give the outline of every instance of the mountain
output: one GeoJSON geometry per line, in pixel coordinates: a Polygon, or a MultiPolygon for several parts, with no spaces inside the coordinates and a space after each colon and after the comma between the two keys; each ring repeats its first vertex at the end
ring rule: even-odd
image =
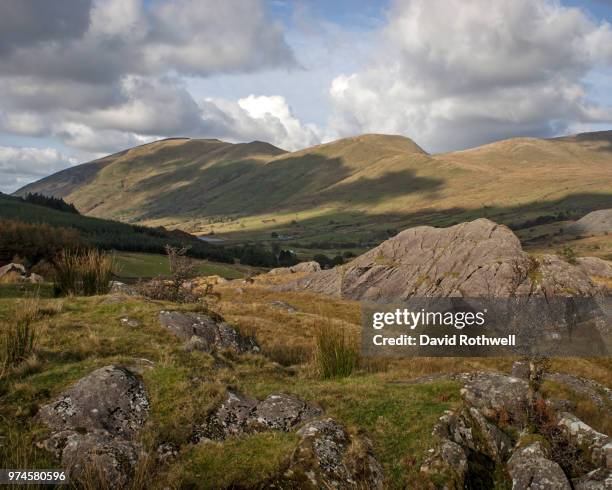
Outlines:
{"type": "Polygon", "coordinates": [[[214,232],[230,238],[269,238],[271,231],[302,241],[354,240],[363,243],[385,239],[390,231],[418,224],[448,225],[482,216],[520,227],[522,222],[545,215],[579,217],[595,209],[612,207],[612,131],[550,139],[518,138],[501,141],[468,150],[432,155],[428,154],[410,139],[400,136],[369,134],[340,140],[290,153],[263,142],[232,144],[220,141],[176,138],[147,144],[60,172],[20,189],[18,195],[35,192],[61,197],[74,204],[84,214],[130,222],[175,227],[198,233],[214,232]]]}

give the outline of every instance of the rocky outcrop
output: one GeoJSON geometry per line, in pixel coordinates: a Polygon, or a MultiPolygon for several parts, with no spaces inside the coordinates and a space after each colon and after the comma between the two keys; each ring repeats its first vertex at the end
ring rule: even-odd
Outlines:
{"type": "Polygon", "coordinates": [[[612,470],[608,469],[601,469],[601,468],[592,471],[581,477],[573,479],[572,482],[574,490],[608,490],[612,489],[612,470]]]}
{"type": "Polygon", "coordinates": [[[27,269],[21,264],[15,263],[11,263],[4,266],[0,267],[0,278],[10,278],[14,281],[23,282],[29,282],[35,284],[40,284],[44,282],[44,278],[38,274],[32,273],[28,273],[27,269]]]}
{"type": "Polygon", "coordinates": [[[317,490],[323,488],[358,488],[379,489],[383,488],[383,474],[382,467],[373,455],[370,441],[366,437],[351,436],[342,425],[330,418],[326,418],[309,422],[298,430],[297,434],[300,438],[299,442],[290,459],[289,467],[283,475],[281,487],[286,487],[290,483],[296,488],[317,490]]]}
{"type": "Polygon", "coordinates": [[[286,470],[270,482],[269,488],[304,488],[308,489],[331,488],[382,488],[383,474],[381,466],[374,456],[370,441],[364,436],[350,435],[344,426],[331,418],[320,419],[322,411],[293,395],[284,393],[271,394],[261,401],[229,389],[225,399],[207,418],[206,422],[197,430],[193,438],[193,442],[202,443],[215,440],[219,441],[246,434],[271,430],[286,432],[297,431],[299,442],[290,459],[286,470]]]}
{"type": "Polygon", "coordinates": [[[561,467],[555,462],[549,459],[548,452],[544,444],[540,441],[536,441],[517,448],[508,462],[507,466],[508,472],[512,480],[512,489],[563,490],[571,490],[571,486],[561,467]]]}
{"type": "Polygon", "coordinates": [[[298,273],[311,273],[321,271],[321,268],[319,263],[315,261],[311,261],[307,262],[303,262],[293,266],[289,267],[285,267],[277,268],[270,270],[268,274],[273,275],[293,274],[298,273]]]}
{"type": "Polygon", "coordinates": [[[238,353],[259,352],[260,348],[254,338],[241,335],[235,328],[223,321],[201,314],[176,311],[160,311],[159,316],[159,321],[161,325],[167,328],[175,335],[188,343],[187,348],[210,352],[228,349],[238,353]]]}
{"type": "Polygon", "coordinates": [[[596,257],[581,257],[576,260],[578,265],[587,275],[594,277],[608,279],[612,279],[612,262],[596,257]]]}
{"type": "Polygon", "coordinates": [[[523,424],[528,400],[528,384],[525,380],[497,373],[479,373],[469,378],[461,390],[462,398],[468,406],[477,409],[489,419],[496,420],[502,417],[508,417],[510,421],[518,425],[523,424]]]}
{"type": "Polygon", "coordinates": [[[597,210],[589,213],[566,228],[566,232],[570,234],[587,236],[592,235],[600,235],[608,232],[612,232],[612,209],[605,209],[601,210],[597,210]]]}
{"type": "Polygon", "coordinates": [[[566,412],[559,415],[558,426],[564,431],[568,441],[572,442],[583,451],[594,465],[603,467],[608,469],[612,469],[612,438],[595,430],[572,414],[566,412]]]}
{"type": "Polygon", "coordinates": [[[255,399],[230,390],[226,398],[214,412],[210,414],[205,423],[197,432],[195,439],[199,441],[205,439],[222,440],[228,437],[268,430],[278,430],[286,432],[293,430],[301,424],[321,414],[320,410],[310,405],[293,395],[283,393],[270,395],[261,402],[255,399]]]}
{"type": "Polygon", "coordinates": [[[70,429],[85,428],[89,430],[103,430],[117,436],[130,437],[143,425],[148,413],[149,404],[147,395],[144,385],[140,379],[126,368],[112,365],[98,369],[79,381],[73,386],[60,395],[55,401],[42,407],[39,412],[39,418],[55,431],[70,429]]]}
{"type": "Polygon", "coordinates": [[[99,369],[80,380],[51,403],[40,408],[38,418],[54,431],[41,446],[54,453],[75,480],[85,477],[96,479],[112,488],[124,488],[131,478],[139,461],[145,455],[142,446],[133,438],[144,424],[149,410],[149,402],[146,390],[140,378],[124,367],[111,365],[99,369]]]}
{"type": "Polygon", "coordinates": [[[146,454],[141,444],[120,437],[116,437],[105,431],[98,431],[88,432],[83,434],[72,430],[66,430],[54,434],[44,443],[43,447],[52,452],[61,461],[62,467],[68,469],[72,480],[86,480],[91,483],[92,479],[102,487],[122,489],[128,486],[137,466],[146,454]]]}
{"type": "Polygon", "coordinates": [[[468,463],[467,456],[464,449],[458,444],[447,439],[442,439],[436,447],[430,450],[430,454],[421,466],[420,470],[427,478],[438,482],[437,488],[441,490],[463,490],[465,486],[468,469],[468,463]]]}
{"type": "MultiPolygon", "coordinates": [[[[525,379],[493,373],[460,374],[453,378],[466,383],[461,391],[463,404],[459,408],[447,412],[440,418],[433,431],[437,443],[421,467],[421,472],[434,488],[450,490],[468,488],[496,488],[510,482],[513,489],[561,489],[606,490],[612,482],[612,438],[598,432],[570,413],[556,412],[555,405],[531,390],[525,379]],[[568,473],[575,477],[570,484],[568,473]]],[[[528,379],[524,362],[516,362],[513,371],[528,379]]]]}
{"type": "Polygon", "coordinates": [[[281,290],[303,289],[351,299],[389,302],[415,297],[505,297],[529,295],[542,296],[591,296],[599,294],[599,289],[582,269],[551,255],[535,258],[523,251],[520,242],[510,229],[486,219],[477,220],[442,229],[425,226],[408,229],[348,263],[333,269],[316,272],[288,284],[277,286],[281,290]]]}

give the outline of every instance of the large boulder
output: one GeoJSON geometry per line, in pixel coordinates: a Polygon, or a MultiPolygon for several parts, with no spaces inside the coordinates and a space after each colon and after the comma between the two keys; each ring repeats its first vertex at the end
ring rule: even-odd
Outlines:
{"type": "Polygon", "coordinates": [[[599,235],[604,234],[607,232],[612,232],[612,209],[605,209],[601,210],[597,210],[589,213],[566,228],[565,232],[576,235],[583,235],[587,236],[592,235],[599,235]]]}
{"type": "Polygon", "coordinates": [[[99,486],[117,489],[124,488],[128,485],[145,453],[141,445],[132,439],[144,424],[149,408],[148,394],[140,378],[124,367],[111,365],[98,369],[80,380],[51,403],[41,407],[38,416],[54,432],[40,446],[53,452],[75,481],[86,480],[99,486]]]}
{"type": "Polygon", "coordinates": [[[512,488],[517,489],[550,490],[571,490],[571,486],[561,467],[555,462],[549,459],[548,451],[543,443],[539,441],[535,441],[519,447],[515,450],[507,465],[507,469],[512,481],[512,488]]]}
{"type": "Polygon", "coordinates": [[[282,393],[269,395],[262,402],[234,391],[229,390],[225,399],[208,417],[205,423],[197,432],[195,437],[196,441],[208,439],[215,440],[222,440],[231,436],[268,430],[277,430],[287,432],[294,430],[305,422],[321,414],[320,409],[312,406],[293,395],[282,393]]]}
{"type": "Polygon", "coordinates": [[[159,316],[160,323],[178,337],[190,343],[190,347],[209,352],[220,350],[229,349],[238,353],[259,352],[260,348],[254,338],[241,335],[237,330],[227,323],[207,315],[176,311],[160,311],[159,316]]]}
{"type": "Polygon", "coordinates": [[[40,408],[39,417],[46,425],[57,431],[69,429],[77,430],[84,429],[88,431],[103,430],[115,436],[131,437],[142,427],[148,414],[149,404],[147,393],[143,383],[140,378],[126,368],[112,365],[98,369],[80,380],[51,403],[40,408]]]}
{"type": "Polygon", "coordinates": [[[292,484],[296,488],[310,489],[317,490],[323,488],[361,488],[376,489],[383,488],[383,474],[381,466],[374,456],[369,440],[364,437],[351,436],[342,425],[330,418],[310,421],[300,429],[297,433],[300,438],[298,445],[292,454],[289,466],[282,478],[284,487],[288,484],[292,484]]]}
{"type": "Polygon", "coordinates": [[[290,283],[278,286],[282,290],[302,289],[352,299],[390,302],[415,297],[507,297],[527,295],[546,296],[562,295],[591,296],[598,294],[599,289],[582,269],[551,255],[535,258],[523,251],[519,240],[509,228],[486,219],[477,220],[442,229],[424,226],[407,229],[345,265],[314,273],[290,283]]]}

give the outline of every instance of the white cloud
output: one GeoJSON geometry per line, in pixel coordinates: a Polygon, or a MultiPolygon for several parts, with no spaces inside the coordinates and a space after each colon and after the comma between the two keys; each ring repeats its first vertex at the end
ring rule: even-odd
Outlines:
{"type": "Polygon", "coordinates": [[[74,160],[67,157],[54,148],[24,148],[0,146],[0,191],[5,192],[11,192],[28,183],[50,174],[56,172],[76,163],[74,160]]]}
{"type": "Polygon", "coordinates": [[[330,123],[328,138],[364,132],[400,133],[411,137],[430,150],[445,150],[475,145],[495,139],[517,135],[545,136],[554,134],[571,124],[612,121],[612,111],[587,102],[583,79],[592,69],[612,65],[612,31],[607,23],[597,24],[578,9],[566,8],[552,0],[397,0],[390,9],[388,24],[381,35],[378,60],[369,64],[366,68],[350,75],[339,75],[331,84],[330,95],[335,111],[330,123]]]}
{"type": "Polygon", "coordinates": [[[319,143],[320,139],[316,125],[302,124],[293,114],[286,100],[281,96],[260,96],[250,95],[237,101],[221,99],[206,99],[201,103],[202,115],[207,133],[231,141],[241,141],[262,140],[287,150],[295,150],[319,143]]]}

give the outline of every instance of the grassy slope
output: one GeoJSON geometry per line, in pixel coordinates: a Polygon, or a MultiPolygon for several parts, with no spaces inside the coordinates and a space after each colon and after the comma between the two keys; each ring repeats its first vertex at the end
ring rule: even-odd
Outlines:
{"type": "MultiPolygon", "coordinates": [[[[286,153],[263,143],[232,145],[214,140],[169,140],[142,146],[106,159],[94,176],[88,175],[85,185],[58,192],[87,213],[125,220],[181,227],[190,231],[223,233],[230,238],[268,238],[271,231],[296,236],[298,240],[338,240],[381,241],[387,228],[400,229],[416,224],[444,225],[484,215],[506,223],[518,222],[546,213],[569,212],[577,217],[591,210],[612,205],[612,131],[551,140],[520,138],[495,143],[474,149],[438,155],[428,155],[410,140],[399,136],[367,135],[345,139],[293,153],[286,153]]],[[[65,173],[26,187],[23,191],[54,191],[61,187],[57,181],[68,181],[65,173]]]]}
{"type": "MultiPolygon", "coordinates": [[[[117,252],[115,255],[118,267],[118,275],[122,278],[144,278],[170,274],[168,259],[166,255],[131,252],[117,252]]],[[[251,267],[245,266],[216,263],[205,260],[194,259],[197,264],[197,271],[199,275],[218,275],[227,279],[234,279],[243,277],[255,269],[251,267]]]]}
{"type": "MultiPolygon", "coordinates": [[[[194,427],[216,403],[227,384],[260,398],[276,391],[292,392],[324,408],[327,413],[348,425],[351,430],[364,430],[373,441],[375,451],[385,468],[388,488],[415,488],[419,479],[418,468],[431,442],[431,430],[438,417],[459,401],[459,384],[443,380],[411,385],[408,380],[428,373],[491,369],[509,370],[511,359],[489,359],[425,358],[369,364],[349,378],[324,381],[315,378],[308,362],[285,368],[273,360],[286,361],[287,350],[310,352],[314,329],[331,322],[354,334],[358,333],[359,309],[356,303],[306,294],[269,292],[258,285],[241,285],[244,291],[240,295],[232,284],[216,288],[222,298],[215,308],[242,331],[256,335],[268,357],[251,355],[225,357],[220,364],[204,353],[183,351],[180,342],[157,323],[157,311],[177,305],[129,299],[124,303],[106,304],[103,297],[42,300],[45,316],[37,323],[40,335],[36,356],[28,360],[0,386],[0,433],[9,443],[0,446],[0,467],[57,467],[57,462],[31,444],[46,431],[31,418],[39,406],[46,403],[75,381],[100,366],[116,363],[137,367],[142,373],[151,398],[150,422],[140,435],[143,442],[150,449],[165,441],[182,445],[178,459],[169,466],[148,468],[148,477],[155,489],[195,483],[201,486],[205,474],[205,488],[260,486],[284,464],[296,443],[295,435],[265,433],[231,440],[218,444],[190,445],[188,441],[194,427]],[[274,300],[282,300],[296,307],[300,312],[291,314],[269,304],[274,300]],[[138,320],[141,327],[129,329],[119,321],[126,316],[138,320]]],[[[611,360],[574,359],[571,363],[562,360],[554,361],[554,369],[588,376],[610,385],[611,360]]],[[[0,322],[11,321],[20,305],[15,299],[0,299],[0,322]]],[[[602,423],[601,415],[586,405],[580,416],[597,426],[602,423]]]]}

